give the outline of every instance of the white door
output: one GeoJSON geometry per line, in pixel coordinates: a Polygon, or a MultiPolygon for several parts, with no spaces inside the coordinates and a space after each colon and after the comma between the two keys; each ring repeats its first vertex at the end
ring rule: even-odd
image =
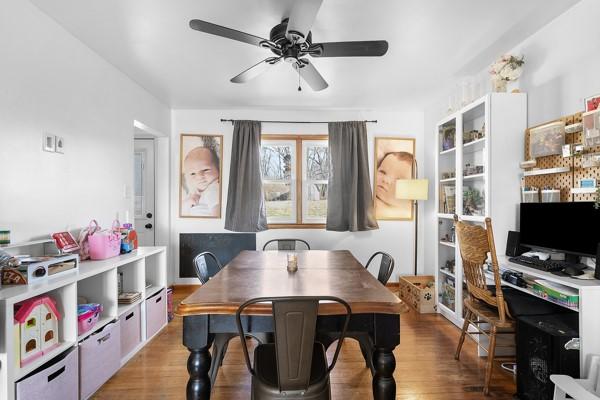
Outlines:
{"type": "Polygon", "coordinates": [[[138,234],[139,246],[155,246],[155,186],[154,139],[134,139],[134,204],[135,222],[134,226],[138,234]]]}

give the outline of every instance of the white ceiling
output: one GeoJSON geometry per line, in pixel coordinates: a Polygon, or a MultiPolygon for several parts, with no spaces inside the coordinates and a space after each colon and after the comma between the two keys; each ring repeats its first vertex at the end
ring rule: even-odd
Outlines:
{"type": "Polygon", "coordinates": [[[315,65],[330,85],[325,91],[313,92],[305,84],[302,92],[297,91],[297,75],[287,63],[279,63],[270,71],[247,84],[230,84],[229,79],[259,61],[272,55],[268,50],[195,31],[188,27],[189,19],[201,19],[267,38],[271,28],[290,12],[292,0],[105,0],[30,0],[37,6],[63,26],[76,37],[172,108],[266,107],[289,108],[366,108],[391,107],[420,108],[432,102],[442,89],[458,77],[478,72],[500,54],[508,50],[573,5],[577,0],[324,0],[312,30],[314,42],[386,39],[389,43],[388,53],[383,57],[313,59],[315,65]]]}

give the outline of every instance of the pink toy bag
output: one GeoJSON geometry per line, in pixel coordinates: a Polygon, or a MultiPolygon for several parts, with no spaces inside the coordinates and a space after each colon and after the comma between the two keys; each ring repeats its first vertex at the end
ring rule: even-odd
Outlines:
{"type": "Polygon", "coordinates": [[[101,230],[96,221],[93,219],[87,229],[93,233],[88,234],[87,240],[89,247],[89,257],[93,260],[101,260],[114,257],[120,254],[120,249],[121,239],[119,231],[120,224],[118,220],[114,221],[111,229],[101,230]],[[95,227],[91,226],[94,222],[95,227]]]}

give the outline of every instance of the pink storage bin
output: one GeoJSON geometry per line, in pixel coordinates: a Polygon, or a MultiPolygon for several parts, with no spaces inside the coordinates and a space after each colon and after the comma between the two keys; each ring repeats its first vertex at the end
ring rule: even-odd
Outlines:
{"type": "Polygon", "coordinates": [[[120,324],[121,356],[123,358],[136,348],[141,342],[141,334],[140,311],[140,303],[119,317],[120,324]]]}
{"type": "Polygon", "coordinates": [[[95,260],[101,260],[117,256],[120,252],[121,237],[119,231],[119,222],[115,220],[113,223],[113,227],[109,230],[105,230],[97,231],[88,237],[89,251],[90,259],[95,260]]]}
{"type": "MultiPolygon", "coordinates": [[[[82,313],[78,313],[78,335],[81,335],[88,331],[94,327],[98,321],[103,310],[103,306],[99,304],[95,307],[87,307],[90,309],[82,313]]],[[[89,305],[85,304],[83,305],[79,305],[78,309],[89,305]]]]}
{"type": "Polygon", "coordinates": [[[161,329],[167,322],[167,318],[166,295],[165,288],[160,291],[146,300],[146,338],[149,339],[161,329]]]}
{"type": "Polygon", "coordinates": [[[26,377],[16,383],[16,400],[78,400],[79,393],[78,386],[78,349],[75,347],[56,357],[51,365],[45,366],[26,377]]]}
{"type": "Polygon", "coordinates": [[[120,367],[120,322],[117,320],[108,324],[99,331],[94,333],[84,340],[79,345],[80,383],[80,399],[86,399],[92,396],[120,367]]]}

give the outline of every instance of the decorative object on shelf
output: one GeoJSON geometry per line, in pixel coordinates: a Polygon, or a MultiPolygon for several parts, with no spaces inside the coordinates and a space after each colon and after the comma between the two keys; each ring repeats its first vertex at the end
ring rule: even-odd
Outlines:
{"type": "Polygon", "coordinates": [[[442,269],[452,274],[456,273],[455,272],[455,260],[447,260],[445,263],[443,268],[442,269]]]}
{"type": "Polygon", "coordinates": [[[506,86],[507,82],[513,82],[519,79],[522,73],[522,68],[524,64],[524,56],[516,56],[505,54],[491,66],[489,71],[492,79],[492,82],[495,92],[506,92],[506,86]]]}
{"type": "Polygon", "coordinates": [[[547,203],[560,202],[560,190],[554,188],[550,186],[546,186],[540,191],[541,197],[541,202],[543,203],[547,203]]]}
{"type": "Polygon", "coordinates": [[[15,305],[14,324],[15,336],[18,340],[20,350],[16,355],[19,361],[19,365],[22,367],[30,363],[58,346],[59,331],[58,322],[61,317],[54,300],[49,296],[45,295],[43,296],[35,297],[15,305]]]}
{"type": "Polygon", "coordinates": [[[484,129],[483,127],[481,131],[475,130],[473,130],[463,133],[463,144],[465,145],[471,142],[485,138],[484,137],[484,129]]]}
{"type": "Polygon", "coordinates": [[[455,143],[456,129],[454,125],[445,125],[440,127],[441,143],[441,150],[446,151],[455,148],[455,143]]]}
{"type": "Polygon", "coordinates": [[[520,167],[521,169],[525,169],[534,168],[537,164],[536,160],[534,159],[530,160],[520,162],[520,167]]]}
{"type": "Polygon", "coordinates": [[[579,180],[579,187],[582,188],[595,188],[597,182],[595,178],[584,178],[579,180]]]}
{"type": "Polygon", "coordinates": [[[598,110],[600,106],[600,94],[598,95],[597,95],[585,98],[584,103],[584,110],[587,112],[598,110]]]}
{"type": "Polygon", "coordinates": [[[582,115],[584,138],[584,143],[586,147],[591,147],[595,146],[600,145],[600,109],[589,112],[583,113],[582,115]]]}
{"type": "Polygon", "coordinates": [[[10,243],[10,230],[0,230],[0,246],[5,245],[9,245],[10,243]]]}
{"type": "Polygon", "coordinates": [[[221,218],[221,183],[223,135],[216,135],[181,134],[180,143],[180,166],[179,217],[221,218]]]}
{"type": "Polygon", "coordinates": [[[142,294],[139,292],[123,292],[118,295],[118,304],[132,304],[142,299],[142,294]]]}
{"type": "Polygon", "coordinates": [[[456,208],[455,199],[456,201],[455,192],[455,185],[443,185],[443,193],[441,190],[442,200],[442,204],[444,213],[451,214],[455,213],[456,208]]]}
{"type": "Polygon", "coordinates": [[[467,163],[464,168],[463,171],[463,176],[467,177],[468,176],[482,174],[484,173],[484,166],[482,165],[478,165],[472,166],[471,164],[467,163]]]}
{"type": "Polygon", "coordinates": [[[599,167],[600,165],[600,153],[591,153],[589,154],[584,154],[581,159],[581,164],[582,168],[586,168],[599,167]]]}
{"type": "Polygon", "coordinates": [[[562,154],[562,147],[565,143],[565,125],[564,121],[558,121],[538,127],[530,129],[530,145],[530,157],[535,158],[558,154],[562,154]]]}
{"type": "Polygon", "coordinates": [[[455,178],[455,171],[450,171],[448,172],[443,172],[441,175],[441,179],[443,180],[447,179],[451,179],[455,178]]]}
{"type": "Polygon", "coordinates": [[[374,159],[375,163],[374,192],[374,203],[375,215],[377,220],[412,220],[414,216],[413,211],[413,205],[410,200],[399,199],[395,196],[396,184],[396,180],[401,180],[410,179],[415,176],[416,160],[414,156],[415,152],[415,139],[411,138],[385,137],[375,137],[375,150],[374,159]]]}
{"type": "Polygon", "coordinates": [[[80,248],[77,242],[73,236],[70,232],[63,232],[53,233],[51,236],[54,241],[56,248],[62,253],[69,253],[80,250],[80,248]]]}
{"type": "Polygon", "coordinates": [[[539,201],[539,189],[536,187],[523,186],[522,191],[522,200],[520,200],[524,203],[538,203],[539,201]]]}
{"type": "Polygon", "coordinates": [[[78,304],[77,310],[78,316],[78,335],[82,335],[90,330],[95,326],[99,319],[103,308],[101,304],[95,303],[88,303],[84,304],[78,304]]]}
{"type": "Polygon", "coordinates": [[[469,187],[463,187],[463,215],[481,216],[484,215],[484,198],[483,194],[478,189],[469,187]]]}
{"type": "Polygon", "coordinates": [[[399,297],[414,310],[418,313],[433,313],[436,311],[435,302],[435,278],[432,276],[399,276],[399,297]]]}

